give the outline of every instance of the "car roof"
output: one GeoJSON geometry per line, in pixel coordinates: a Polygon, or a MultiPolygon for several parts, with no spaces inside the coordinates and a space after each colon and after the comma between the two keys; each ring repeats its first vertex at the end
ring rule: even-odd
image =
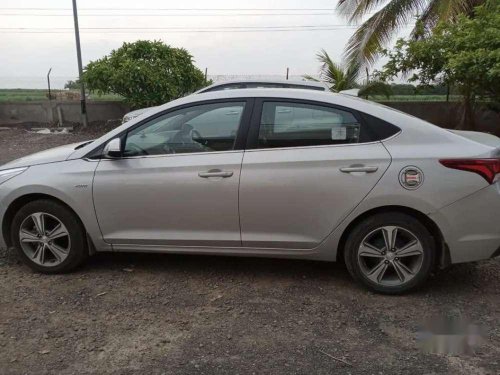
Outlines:
{"type": "MultiPolygon", "coordinates": [[[[261,84],[259,83],[268,84],[284,84],[294,86],[302,86],[320,88],[323,90],[316,90],[319,91],[326,91],[330,92],[328,86],[322,82],[306,81],[277,80],[270,80],[266,79],[256,80],[251,79],[247,80],[234,80],[219,82],[203,88],[193,93],[197,95],[208,92],[213,89],[218,87],[235,84],[242,84],[247,83],[261,84]]],[[[142,108],[128,112],[127,115],[141,114],[145,112],[158,107],[159,106],[151,106],[153,107],[142,108]]],[[[252,88],[242,88],[240,89],[230,89],[233,90],[249,90],[252,88]]],[[[294,88],[284,88],[287,89],[301,89],[296,87],[294,88]]],[[[272,89],[270,88],[264,88],[267,89],[272,89]]]]}
{"type": "Polygon", "coordinates": [[[217,87],[229,85],[242,84],[270,84],[289,85],[293,85],[306,86],[311,87],[320,88],[325,91],[328,90],[328,86],[325,83],[321,82],[301,80],[284,80],[268,79],[262,78],[264,79],[252,79],[232,80],[217,82],[198,91],[195,93],[203,93],[217,87]]]}
{"type": "MultiPolygon", "coordinates": [[[[374,102],[362,99],[358,97],[323,91],[283,88],[252,88],[250,89],[235,89],[209,92],[189,95],[170,102],[152,109],[147,112],[147,116],[170,109],[175,107],[213,100],[259,98],[293,99],[318,102],[349,108],[372,115],[390,123],[404,123],[403,127],[407,127],[410,122],[421,125],[422,123],[434,126],[422,120],[404,113],[374,102]]],[[[139,121],[145,115],[138,116],[139,121]]]]}
{"type": "MultiPolygon", "coordinates": [[[[219,91],[215,91],[186,96],[157,107],[158,110],[163,110],[177,106],[203,101],[223,99],[252,98],[272,98],[295,99],[316,101],[354,108],[359,108],[379,106],[373,102],[365,100],[352,96],[323,91],[295,89],[296,88],[249,88],[245,89],[236,89],[219,91]]],[[[379,107],[387,108],[384,105],[379,107]]]]}

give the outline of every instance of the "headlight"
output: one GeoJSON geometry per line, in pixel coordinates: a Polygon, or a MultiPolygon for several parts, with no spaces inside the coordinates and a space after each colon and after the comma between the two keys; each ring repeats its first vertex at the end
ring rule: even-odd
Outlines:
{"type": "Polygon", "coordinates": [[[0,170],[0,184],[1,184],[14,177],[22,173],[28,169],[28,167],[25,167],[21,168],[17,168],[2,170],[0,170]]]}

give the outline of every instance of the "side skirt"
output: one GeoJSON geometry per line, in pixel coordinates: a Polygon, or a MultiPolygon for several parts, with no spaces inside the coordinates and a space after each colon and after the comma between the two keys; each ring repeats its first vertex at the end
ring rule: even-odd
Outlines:
{"type": "Polygon", "coordinates": [[[314,249],[287,249],[265,248],[261,248],[229,247],[225,248],[221,247],[207,247],[175,246],[141,245],[133,244],[129,245],[125,244],[113,244],[113,251],[120,252],[162,253],[185,254],[215,255],[253,257],[293,258],[302,259],[310,259],[321,260],[321,246],[314,249]]]}

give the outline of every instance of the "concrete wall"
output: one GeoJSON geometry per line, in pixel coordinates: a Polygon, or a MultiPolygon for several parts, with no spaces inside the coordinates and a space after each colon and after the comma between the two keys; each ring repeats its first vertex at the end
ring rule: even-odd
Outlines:
{"type": "MultiPolygon", "coordinates": [[[[32,124],[57,124],[59,120],[59,113],[62,117],[64,123],[80,123],[80,101],[65,101],[61,102],[55,101],[41,101],[39,102],[8,102],[0,103],[0,125],[17,124],[27,123],[32,124]]],[[[129,107],[125,104],[121,102],[111,101],[90,101],[86,103],[89,122],[113,120],[122,118],[124,114],[130,111],[129,107]]]]}
{"type": "MultiPolygon", "coordinates": [[[[44,101],[42,102],[0,102],[0,126],[16,123],[21,124],[58,124],[58,111],[62,112],[64,123],[80,123],[80,101],[50,102],[44,101]]],[[[461,112],[460,103],[454,102],[387,102],[383,104],[423,119],[439,126],[447,128],[455,128],[460,121],[461,112]]],[[[121,119],[125,113],[129,111],[128,106],[121,102],[111,101],[89,101],[87,105],[89,120],[103,122],[110,120],[121,119]]],[[[486,109],[481,109],[476,112],[476,122],[478,130],[495,133],[500,136],[500,114],[486,109]]]]}

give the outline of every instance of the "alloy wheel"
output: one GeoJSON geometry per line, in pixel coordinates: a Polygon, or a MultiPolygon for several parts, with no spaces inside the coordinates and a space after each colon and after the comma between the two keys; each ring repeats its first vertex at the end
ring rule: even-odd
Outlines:
{"type": "Polygon", "coordinates": [[[377,284],[385,286],[399,286],[405,284],[415,277],[422,267],[424,256],[424,251],[421,243],[417,236],[408,230],[398,226],[383,226],[373,231],[366,235],[359,246],[357,256],[361,271],[366,278],[377,284]]]}
{"type": "Polygon", "coordinates": [[[39,265],[47,267],[57,266],[63,262],[68,256],[71,246],[71,241],[69,232],[64,224],[57,218],[51,214],[40,212],[32,214],[25,218],[20,227],[19,234],[19,239],[22,250],[30,260],[39,265]]]}

